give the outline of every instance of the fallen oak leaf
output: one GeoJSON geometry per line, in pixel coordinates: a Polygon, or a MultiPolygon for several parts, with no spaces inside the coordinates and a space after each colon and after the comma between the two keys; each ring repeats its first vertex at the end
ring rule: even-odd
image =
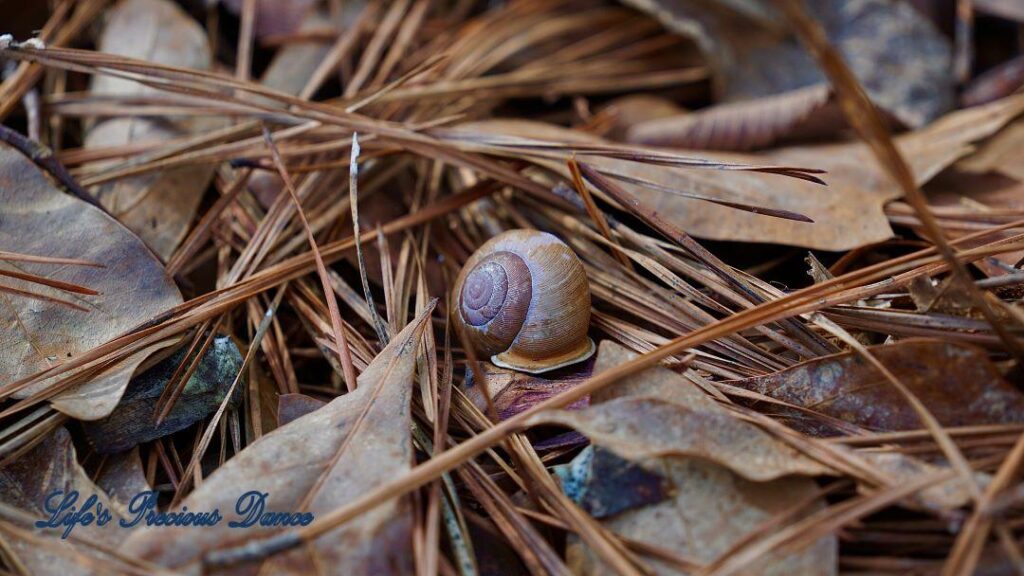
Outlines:
{"type": "MultiPolygon", "coordinates": [[[[951,71],[952,49],[948,40],[924,17],[909,5],[885,0],[863,0],[856,2],[841,0],[820,0],[808,5],[813,17],[822,23],[830,42],[835,45],[877,104],[908,126],[918,129],[954,107],[954,79],[951,71]]],[[[772,9],[767,9],[768,17],[755,18],[751,12],[739,13],[731,3],[722,1],[700,2],[689,0],[626,0],[629,4],[658,18],[667,28],[695,40],[710,61],[715,88],[721,101],[727,103],[748,101],[816,86],[827,87],[826,78],[794,36],[778,24],[779,14],[772,9]]]]}
{"type": "MultiPolygon", "coordinates": [[[[0,379],[8,383],[35,374],[110,340],[182,302],[178,290],[155,257],[138,238],[100,210],[58,190],[30,160],[6,145],[0,147],[0,244],[10,251],[44,257],[56,257],[91,262],[101,266],[53,266],[43,262],[0,260],[0,267],[91,288],[100,295],[73,295],[75,303],[85,311],[0,293],[0,319],[7,328],[0,333],[0,379]]],[[[165,341],[151,346],[96,374],[88,381],[50,399],[55,408],[80,420],[104,418],[115,407],[136,367],[154,351],[171,344],[165,341]]],[[[45,389],[50,381],[14,393],[15,398],[24,398],[45,389]]],[[[25,287],[12,278],[12,288],[25,287]]],[[[50,289],[33,285],[40,291],[50,289]]]]}
{"type": "MultiPolygon", "coordinates": [[[[745,154],[705,151],[682,151],[678,153],[704,158],[710,166],[717,163],[763,166],[767,164],[810,167],[824,170],[827,188],[793,178],[785,178],[739,170],[689,169],[634,162],[588,154],[584,163],[620,181],[620,186],[653,211],[695,237],[715,240],[776,243],[822,250],[846,250],[886,240],[894,235],[884,210],[885,204],[902,196],[902,192],[875,161],[869,149],[860,142],[798,146],[757,154],[745,154]],[[664,189],[685,191],[704,196],[803,215],[814,223],[759,215],[676,194],[664,193],[664,189]],[[655,187],[638,182],[654,183],[655,187]]],[[[1024,112],[1024,95],[1015,95],[991,104],[951,113],[924,128],[895,138],[911,167],[917,184],[922,185],[971,151],[974,143],[988,138],[1024,112]]],[[[540,122],[504,120],[492,120],[464,124],[453,130],[505,138],[526,138],[540,142],[559,142],[586,147],[602,142],[589,134],[540,122]]],[[[568,178],[563,162],[549,162],[545,159],[542,165],[568,178]]]]}
{"type": "MultiPolygon", "coordinates": [[[[191,375],[180,396],[163,421],[158,424],[154,407],[177,369],[185,359],[186,351],[184,347],[132,378],[121,400],[111,414],[100,420],[83,423],[83,430],[90,444],[100,455],[125,451],[141,443],[153,440],[183,429],[215,412],[242,366],[242,355],[229,335],[219,335],[214,338],[212,346],[206,350],[195,372],[191,375]]],[[[241,387],[237,387],[228,405],[232,408],[242,400],[241,387]]]]}
{"type": "MultiPolygon", "coordinates": [[[[809,476],[834,475],[836,471],[808,457],[751,423],[740,419],[718,404],[681,375],[661,366],[624,378],[615,386],[594,397],[590,406],[577,410],[558,410],[542,412],[528,420],[528,426],[550,424],[570,427],[586,435],[595,445],[610,449],[620,457],[639,463],[666,457],[700,458],[719,464],[750,480],[765,481],[793,474],[809,476]]],[[[598,374],[636,355],[620,345],[607,340],[601,342],[594,373],[598,374]]]]}
{"type": "MultiPolygon", "coordinates": [[[[656,471],[673,490],[672,497],[664,501],[620,512],[601,521],[603,526],[622,537],[672,551],[685,558],[703,563],[712,562],[748,538],[765,524],[794,511],[803,512],[797,518],[823,508],[822,494],[811,477],[791,476],[767,482],[751,482],[714,463],[693,459],[668,458],[658,461],[656,471]]],[[[791,574],[834,575],[837,571],[838,543],[835,535],[825,535],[802,549],[775,552],[762,558],[755,573],[781,576],[791,574]]],[[[575,574],[602,574],[604,566],[593,552],[573,537],[567,548],[567,561],[575,574]]],[[[690,573],[656,559],[650,559],[650,564],[657,575],[678,575],[690,573]]],[[[592,476],[599,483],[602,477],[592,476]]]]}
{"type": "MultiPolygon", "coordinates": [[[[345,504],[379,483],[407,472],[412,462],[411,425],[411,398],[418,343],[434,307],[434,303],[392,340],[359,377],[357,389],[261,437],[214,472],[181,505],[192,510],[234,510],[240,494],[251,490],[266,494],[265,510],[317,514],[345,504]]],[[[273,572],[310,572],[316,562],[331,573],[404,574],[412,571],[408,549],[411,545],[412,518],[408,500],[402,499],[389,502],[297,550],[269,559],[266,567],[273,572]]],[[[259,539],[283,528],[256,524],[242,531],[224,522],[198,531],[192,527],[144,527],[130,536],[121,550],[166,566],[198,572],[204,555],[212,550],[238,543],[240,539],[259,539]]],[[[240,569],[245,573],[256,573],[259,567],[251,565],[240,569]]]]}
{"type": "Polygon", "coordinates": [[[832,109],[830,88],[824,84],[817,84],[807,87],[746,101],[726,103],[691,112],[639,123],[629,128],[624,137],[626,141],[645,145],[670,146],[691,149],[726,150],[748,150],[766,147],[794,133],[817,116],[826,117],[832,109]]]}
{"type": "MultiPolygon", "coordinates": [[[[707,459],[703,455],[681,456],[671,447],[668,456],[646,458],[637,452],[609,454],[601,446],[580,454],[573,462],[580,485],[564,485],[579,503],[600,515],[603,525],[622,537],[676,552],[690,561],[711,562],[751,536],[765,523],[795,512],[802,516],[822,507],[822,496],[813,479],[795,473],[759,482],[748,480],[733,466],[746,464],[725,456],[729,463],[723,466],[707,459]],[[635,471],[632,461],[643,467],[635,471]]],[[[583,412],[622,402],[655,400],[676,406],[688,406],[700,413],[732,418],[734,423],[752,427],[761,434],[768,435],[752,425],[739,420],[679,374],[660,366],[621,379],[617,384],[599,391],[590,398],[594,404],[583,412]]],[[[833,574],[836,568],[837,540],[832,535],[820,538],[804,549],[766,555],[760,570],[770,574],[815,573],[833,574]]],[[[576,539],[571,537],[566,556],[575,573],[588,574],[602,571],[596,555],[576,539]]],[[[597,375],[637,356],[613,341],[601,341],[594,371],[597,375]]],[[[654,558],[650,561],[657,574],[688,573],[654,558]]],[[[821,465],[798,454],[797,458],[813,468],[821,465]]],[[[668,434],[674,423],[661,422],[668,434]]],[[[796,452],[782,444],[782,450],[796,452]]]]}
{"type": "MultiPolygon", "coordinates": [[[[138,236],[164,260],[170,257],[189,229],[214,172],[214,165],[178,167],[130,177],[99,185],[90,191],[110,213],[138,236]]],[[[204,70],[212,68],[212,57],[205,30],[171,0],[122,0],[108,12],[109,18],[99,41],[99,50],[104,53],[135,57],[158,64],[204,70]]],[[[86,131],[84,149],[115,148],[153,141],[168,141],[212,128],[212,121],[203,118],[163,119],[122,117],[103,120],[86,131]]],[[[90,93],[100,95],[139,96],[159,92],[129,80],[99,74],[93,80],[90,93]]]]}
{"type": "Polygon", "coordinates": [[[97,552],[81,547],[77,540],[113,548],[119,540],[117,522],[121,517],[107,495],[93,483],[78,463],[70,434],[61,426],[31,450],[0,470],[0,501],[21,511],[38,521],[51,519],[54,515],[48,508],[57,506],[66,494],[77,492],[75,505],[77,509],[95,514],[98,521],[106,510],[106,526],[94,522],[88,525],[66,526],[59,523],[68,516],[67,509],[56,515],[58,535],[66,533],[75,539],[53,539],[59,546],[69,549],[69,554],[58,554],[17,538],[6,539],[5,553],[12,553],[20,563],[34,573],[62,574],[68,576],[102,574],[100,569],[72,559],[79,555],[95,561],[97,552]],[[86,503],[91,497],[95,497],[87,508],[86,503]]]}
{"type": "MultiPolygon", "coordinates": [[[[892,344],[870,347],[869,351],[918,397],[943,426],[960,426],[1024,422],[1024,394],[1004,380],[984,350],[968,344],[924,339],[910,339],[892,344]]],[[[858,354],[849,352],[811,360],[773,374],[729,382],[734,385],[870,429],[880,431],[920,429],[921,424],[914,410],[880,373],[858,354]]],[[[801,419],[797,418],[790,425],[801,430],[801,419]]]]}
{"type": "Polygon", "coordinates": [[[584,434],[595,444],[609,449],[624,458],[639,461],[667,457],[694,457],[717,463],[752,481],[766,481],[794,474],[810,476],[834,475],[834,470],[809,458],[750,423],[740,420],[727,412],[688,407],[653,397],[632,397],[616,399],[576,411],[557,411],[541,413],[529,420],[529,425],[559,425],[572,428],[584,434]]]}

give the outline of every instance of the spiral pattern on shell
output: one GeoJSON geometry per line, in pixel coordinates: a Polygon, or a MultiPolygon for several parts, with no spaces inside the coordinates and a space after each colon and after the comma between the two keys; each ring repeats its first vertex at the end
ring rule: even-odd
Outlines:
{"type": "Polygon", "coordinates": [[[488,342],[480,351],[486,354],[492,354],[507,348],[520,329],[530,304],[532,292],[532,276],[528,267],[520,256],[504,251],[489,255],[468,272],[462,286],[459,309],[467,326],[486,327],[488,332],[496,335],[493,342],[488,342]]]}
{"type": "Polygon", "coordinates": [[[551,370],[583,360],[593,354],[595,347],[588,335],[590,312],[590,295],[585,270],[573,250],[553,235],[535,230],[510,230],[490,239],[471,256],[457,278],[454,292],[457,322],[474,351],[499,366],[535,373],[551,370]]]}

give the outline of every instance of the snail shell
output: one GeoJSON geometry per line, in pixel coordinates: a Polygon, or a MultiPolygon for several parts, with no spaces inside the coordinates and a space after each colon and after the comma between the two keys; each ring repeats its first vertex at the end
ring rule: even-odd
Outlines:
{"type": "Polygon", "coordinates": [[[456,280],[454,291],[456,302],[455,321],[460,322],[469,344],[479,355],[488,356],[498,366],[531,373],[545,372],[584,360],[595,352],[594,342],[587,336],[590,317],[590,293],[585,271],[577,256],[567,245],[551,234],[532,230],[513,230],[498,235],[481,246],[468,260],[456,280]]]}

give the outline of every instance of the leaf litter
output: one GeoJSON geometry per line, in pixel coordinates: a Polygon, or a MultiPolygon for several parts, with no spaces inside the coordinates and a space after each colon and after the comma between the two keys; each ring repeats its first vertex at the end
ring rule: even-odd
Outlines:
{"type": "Polygon", "coordinates": [[[1019,464],[1024,455],[1021,391],[1021,234],[1017,41],[1004,33],[1016,12],[999,1],[946,13],[937,2],[734,0],[431,2],[87,0],[39,11],[39,42],[20,29],[3,40],[0,55],[9,65],[0,89],[0,295],[7,311],[0,337],[0,488],[0,564],[13,573],[57,569],[68,573],[287,572],[467,574],[1006,573],[1019,557],[1019,464]],[[466,346],[451,285],[467,256],[491,237],[512,228],[536,228],[558,235],[579,255],[590,284],[596,360],[537,376],[498,368],[466,346]],[[79,527],[69,540],[33,524],[44,512],[42,495],[58,486],[96,494],[118,519],[129,514],[133,495],[155,489],[158,510],[234,510],[242,491],[266,493],[269,510],[310,514],[308,525],[238,529],[153,526],[120,532],[79,527]]]}

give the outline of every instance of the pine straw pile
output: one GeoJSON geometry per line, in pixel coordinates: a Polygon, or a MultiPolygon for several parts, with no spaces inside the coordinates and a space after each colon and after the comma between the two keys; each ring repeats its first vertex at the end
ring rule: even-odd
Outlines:
{"type": "Polygon", "coordinates": [[[0,558],[7,573],[668,574],[1013,574],[1024,565],[1021,466],[1024,455],[1024,323],[1022,119],[1019,7],[990,0],[943,17],[942,2],[746,2],[511,0],[284,1],[58,0],[40,16],[38,39],[3,37],[0,125],[0,558]],[[499,368],[474,351],[453,312],[452,285],[465,260],[487,240],[510,229],[538,229],[558,236],[578,254],[589,282],[595,358],[537,376],[499,368]],[[59,506],[73,490],[87,518],[59,506]]]}

